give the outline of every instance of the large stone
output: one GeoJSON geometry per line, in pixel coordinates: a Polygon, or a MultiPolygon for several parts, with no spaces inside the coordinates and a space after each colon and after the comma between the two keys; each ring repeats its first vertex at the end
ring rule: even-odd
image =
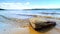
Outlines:
{"type": "Polygon", "coordinates": [[[48,21],[42,18],[31,18],[30,21],[31,26],[37,31],[44,32],[48,31],[55,27],[56,23],[57,22],[52,21],[48,21]]]}

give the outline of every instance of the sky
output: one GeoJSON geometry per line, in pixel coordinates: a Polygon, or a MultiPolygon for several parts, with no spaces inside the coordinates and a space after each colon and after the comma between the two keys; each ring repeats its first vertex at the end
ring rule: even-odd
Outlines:
{"type": "Polygon", "coordinates": [[[39,8],[49,8],[47,9],[52,8],[60,8],[60,0],[0,0],[0,8],[9,9],[26,9],[39,8]]]}

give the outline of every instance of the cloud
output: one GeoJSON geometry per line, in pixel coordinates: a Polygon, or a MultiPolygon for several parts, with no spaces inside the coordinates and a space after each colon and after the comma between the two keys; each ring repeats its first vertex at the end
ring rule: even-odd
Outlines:
{"type": "Polygon", "coordinates": [[[26,5],[29,5],[30,3],[31,2],[26,2],[26,5]]]}
{"type": "Polygon", "coordinates": [[[46,9],[53,8],[60,8],[60,5],[57,5],[51,4],[49,5],[34,5],[33,8],[48,8],[46,9]]]}
{"type": "Polygon", "coordinates": [[[25,3],[0,3],[0,7],[6,9],[28,9],[30,7],[28,5],[31,3],[27,2],[25,3]]]}

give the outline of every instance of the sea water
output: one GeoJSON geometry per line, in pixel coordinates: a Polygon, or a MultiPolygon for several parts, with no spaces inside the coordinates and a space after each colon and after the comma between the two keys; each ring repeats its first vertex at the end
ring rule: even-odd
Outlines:
{"type": "Polygon", "coordinates": [[[44,13],[60,13],[60,10],[0,10],[0,15],[7,16],[5,17],[12,18],[19,18],[17,19],[22,18],[23,19],[28,18],[33,16],[27,16],[29,17],[22,15],[18,15],[21,14],[30,15],[34,15],[47,16],[51,16],[56,17],[60,17],[60,14],[41,14],[44,13]]]}
{"type": "Polygon", "coordinates": [[[29,34],[29,28],[22,28],[23,26],[26,26],[26,25],[28,26],[27,24],[28,22],[26,22],[24,21],[24,22],[22,21],[22,24],[19,19],[27,19],[28,18],[34,17],[30,15],[39,15],[39,16],[53,16],[53,17],[60,17],[60,14],[42,14],[44,11],[45,13],[60,13],[60,10],[0,10],[0,34],[29,34]],[[18,22],[16,22],[16,19],[17,19],[18,22]],[[17,18],[15,19],[15,18],[17,18]],[[22,27],[21,27],[22,26],[22,27]]]}

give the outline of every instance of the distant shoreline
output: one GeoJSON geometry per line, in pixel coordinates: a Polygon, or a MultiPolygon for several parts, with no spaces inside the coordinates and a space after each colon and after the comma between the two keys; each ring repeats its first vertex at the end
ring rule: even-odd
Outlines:
{"type": "MultiPolygon", "coordinates": [[[[30,9],[22,9],[25,10],[60,10],[60,8],[54,8],[56,9],[51,8],[53,9],[43,8],[34,8],[30,9]]],[[[1,8],[0,8],[0,10],[6,10],[1,8]]],[[[14,10],[13,8],[12,10],[14,10]]],[[[20,10],[19,8],[18,10],[20,10]]],[[[8,10],[8,9],[7,8],[7,10],[8,10]]]]}
{"type": "Polygon", "coordinates": [[[56,8],[58,9],[23,9],[26,10],[60,10],[60,8],[56,8]]]}
{"type": "Polygon", "coordinates": [[[6,10],[4,9],[0,9],[1,10],[6,10]]]}

